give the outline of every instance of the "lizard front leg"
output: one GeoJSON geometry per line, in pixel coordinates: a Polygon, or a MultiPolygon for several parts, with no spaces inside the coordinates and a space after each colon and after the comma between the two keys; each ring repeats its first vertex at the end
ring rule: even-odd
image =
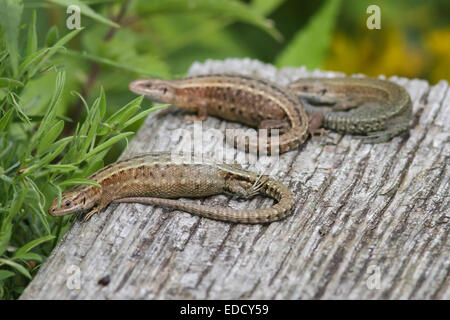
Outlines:
{"type": "Polygon", "coordinates": [[[205,102],[203,102],[199,104],[197,110],[197,115],[192,115],[186,116],[184,117],[184,121],[203,121],[207,119],[208,115],[207,103],[205,102]]]}
{"type": "Polygon", "coordinates": [[[87,221],[94,215],[101,212],[104,208],[106,208],[113,199],[113,195],[107,192],[103,192],[100,201],[100,203],[96,206],[84,216],[83,221],[87,221]]]}

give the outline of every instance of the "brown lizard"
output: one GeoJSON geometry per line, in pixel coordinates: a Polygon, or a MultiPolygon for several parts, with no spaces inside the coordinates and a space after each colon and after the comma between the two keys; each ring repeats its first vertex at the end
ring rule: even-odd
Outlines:
{"type": "Polygon", "coordinates": [[[168,152],[156,152],[139,154],[126,158],[109,165],[93,174],[87,178],[100,184],[101,188],[94,185],[79,185],[62,193],[60,202],[56,196],[49,209],[49,213],[53,216],[59,216],[90,211],[85,215],[85,221],[106,207],[112,202],[137,202],[164,206],[181,210],[213,219],[239,223],[265,223],[282,219],[291,213],[294,205],[294,194],[283,184],[267,176],[244,170],[237,165],[230,165],[218,163],[208,158],[192,156],[191,161],[184,161],[168,152]],[[238,210],[227,208],[210,207],[172,199],[181,197],[196,198],[216,195],[222,193],[229,194],[248,199],[258,194],[269,196],[278,202],[271,207],[262,209],[246,210],[238,210]]]}
{"type": "Polygon", "coordinates": [[[166,80],[150,78],[136,80],[130,83],[129,87],[132,92],[143,95],[154,101],[162,103],[168,103],[192,113],[197,113],[197,117],[190,117],[191,120],[205,120],[209,114],[227,120],[239,122],[253,127],[271,129],[276,128],[280,129],[279,145],[272,145],[268,142],[264,145],[253,145],[247,139],[244,147],[246,151],[253,148],[257,150],[266,150],[270,153],[274,147],[281,153],[291,150],[299,146],[307,139],[309,131],[308,118],[300,100],[289,90],[269,81],[254,77],[230,73],[214,74],[202,75],[172,80],[166,80]]]}

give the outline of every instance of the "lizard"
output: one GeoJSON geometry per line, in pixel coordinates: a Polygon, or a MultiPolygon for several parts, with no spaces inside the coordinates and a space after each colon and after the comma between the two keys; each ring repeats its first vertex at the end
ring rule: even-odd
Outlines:
{"type": "Polygon", "coordinates": [[[412,113],[412,103],[408,92],[401,86],[389,81],[373,78],[301,78],[287,85],[288,89],[292,90],[300,99],[304,99],[312,105],[303,104],[308,113],[317,112],[322,113],[322,124],[324,128],[346,133],[357,134],[366,143],[376,143],[385,142],[408,129],[412,113]],[[322,105],[318,107],[313,105],[322,105]],[[323,107],[327,105],[331,107],[323,107]]]}
{"type": "MultiPolygon", "coordinates": [[[[266,149],[269,154],[274,147],[281,153],[291,150],[302,144],[315,129],[309,125],[311,116],[307,115],[300,99],[290,91],[268,80],[234,73],[200,75],[171,80],[167,80],[152,78],[137,79],[129,84],[129,89],[136,94],[140,94],[156,102],[163,103],[168,103],[192,113],[197,113],[197,116],[186,117],[190,120],[205,120],[209,114],[226,120],[238,122],[257,128],[273,129],[278,128],[280,132],[278,145],[272,145],[271,143],[251,142],[247,139],[243,147],[246,151],[266,149]]],[[[321,120],[314,119],[315,126],[321,126],[321,120]]],[[[322,116],[316,112],[315,116],[322,116]]]]}
{"type": "Polygon", "coordinates": [[[237,163],[231,165],[220,163],[209,158],[192,154],[190,162],[168,152],[153,152],[138,154],[122,159],[103,168],[87,178],[95,182],[101,186],[82,184],[71,188],[63,192],[59,202],[58,197],[54,198],[49,208],[49,215],[56,216],[87,213],[83,220],[88,220],[108,206],[112,202],[135,202],[158,205],[181,210],[208,218],[237,223],[267,223],[281,219],[291,214],[294,204],[294,195],[290,189],[280,182],[266,175],[262,175],[242,169],[237,163]],[[191,198],[199,198],[219,194],[227,194],[249,199],[259,194],[273,198],[278,202],[271,207],[251,210],[237,210],[230,208],[211,207],[190,202],[183,202],[173,199],[182,197],[191,198]]]}

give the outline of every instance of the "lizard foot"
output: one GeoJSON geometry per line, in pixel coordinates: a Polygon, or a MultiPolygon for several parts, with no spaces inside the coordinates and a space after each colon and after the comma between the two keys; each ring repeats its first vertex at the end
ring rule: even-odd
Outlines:
{"type": "Polygon", "coordinates": [[[81,212],[77,212],[79,213],[75,213],[70,217],[69,222],[72,223],[79,218],[82,214],[81,212]]]}
{"type": "Polygon", "coordinates": [[[95,208],[89,212],[84,216],[83,221],[87,221],[94,215],[98,213],[99,213],[99,209],[97,208],[95,208]]]}
{"type": "Polygon", "coordinates": [[[335,145],[336,143],[330,134],[331,132],[330,130],[323,128],[318,128],[310,127],[309,130],[309,134],[310,134],[312,139],[314,139],[318,136],[320,137],[320,141],[322,141],[324,145],[330,144],[335,145]],[[327,139],[321,139],[324,135],[326,138],[327,139]]]}
{"type": "Polygon", "coordinates": [[[319,128],[315,129],[310,129],[309,132],[312,137],[317,137],[315,136],[323,137],[325,135],[326,137],[330,137],[330,133],[331,131],[327,129],[323,128],[319,128]]]}

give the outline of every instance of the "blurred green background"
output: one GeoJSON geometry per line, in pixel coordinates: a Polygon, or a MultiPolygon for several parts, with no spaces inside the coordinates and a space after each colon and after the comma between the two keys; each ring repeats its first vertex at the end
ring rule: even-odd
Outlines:
{"type": "Polygon", "coordinates": [[[446,0],[423,1],[417,0],[334,0],[310,1],[276,0],[53,0],[0,0],[0,298],[14,299],[18,297],[44,260],[70,225],[69,219],[50,217],[47,213],[49,201],[68,186],[67,179],[85,177],[102,166],[115,160],[126,146],[126,140],[143,122],[151,101],[138,99],[128,89],[128,83],[138,77],[147,76],[170,78],[183,76],[194,61],[235,57],[250,57],[279,67],[304,65],[310,70],[317,68],[348,73],[361,73],[375,77],[382,74],[425,79],[434,84],[442,79],[450,80],[450,2],[446,0]],[[65,25],[70,15],[66,11],[68,5],[77,5],[81,10],[81,32],[71,32],[65,25]],[[369,30],[366,25],[368,6],[376,4],[381,10],[381,30],[369,30]]]}

